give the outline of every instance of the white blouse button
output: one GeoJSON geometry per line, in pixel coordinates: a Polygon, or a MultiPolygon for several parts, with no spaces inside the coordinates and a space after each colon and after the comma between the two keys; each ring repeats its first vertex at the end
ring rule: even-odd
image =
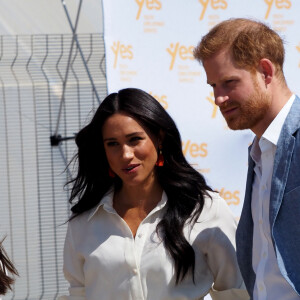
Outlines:
{"type": "Polygon", "coordinates": [[[138,272],[136,268],[135,268],[132,270],[135,276],[136,274],[137,276],[138,272]]]}

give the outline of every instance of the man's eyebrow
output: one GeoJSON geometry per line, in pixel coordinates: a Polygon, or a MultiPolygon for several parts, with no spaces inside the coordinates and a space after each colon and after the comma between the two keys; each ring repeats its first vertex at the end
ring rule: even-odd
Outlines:
{"type": "MultiPolygon", "coordinates": [[[[235,75],[228,75],[230,76],[225,76],[218,81],[223,82],[225,82],[229,80],[232,80],[239,79],[239,77],[235,75]]],[[[211,85],[216,84],[207,80],[207,84],[211,85]]]]}

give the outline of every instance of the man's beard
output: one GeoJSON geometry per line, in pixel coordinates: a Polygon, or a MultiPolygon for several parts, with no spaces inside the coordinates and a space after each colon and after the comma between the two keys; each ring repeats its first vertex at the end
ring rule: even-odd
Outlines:
{"type": "Polygon", "coordinates": [[[231,116],[225,117],[228,127],[233,130],[240,130],[247,129],[255,127],[260,121],[264,119],[265,116],[271,105],[271,101],[270,97],[264,92],[259,89],[257,82],[254,81],[254,85],[255,89],[252,95],[242,102],[235,102],[234,100],[227,105],[230,106],[236,107],[239,111],[237,116],[231,116]]]}

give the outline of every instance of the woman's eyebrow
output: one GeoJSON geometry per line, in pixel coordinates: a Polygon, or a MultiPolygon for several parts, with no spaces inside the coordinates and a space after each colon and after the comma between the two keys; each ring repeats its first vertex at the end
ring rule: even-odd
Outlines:
{"type": "MultiPolygon", "coordinates": [[[[126,138],[137,135],[142,135],[145,133],[143,132],[135,132],[125,135],[125,137],[128,137],[126,138]]],[[[111,137],[103,139],[103,142],[108,141],[113,141],[117,140],[117,138],[111,137]]]]}

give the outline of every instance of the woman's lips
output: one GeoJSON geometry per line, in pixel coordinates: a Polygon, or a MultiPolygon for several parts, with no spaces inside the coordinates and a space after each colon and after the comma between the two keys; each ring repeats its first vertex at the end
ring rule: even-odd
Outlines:
{"type": "Polygon", "coordinates": [[[122,169],[123,172],[127,174],[135,173],[137,170],[139,166],[139,164],[131,164],[122,169]]]}

